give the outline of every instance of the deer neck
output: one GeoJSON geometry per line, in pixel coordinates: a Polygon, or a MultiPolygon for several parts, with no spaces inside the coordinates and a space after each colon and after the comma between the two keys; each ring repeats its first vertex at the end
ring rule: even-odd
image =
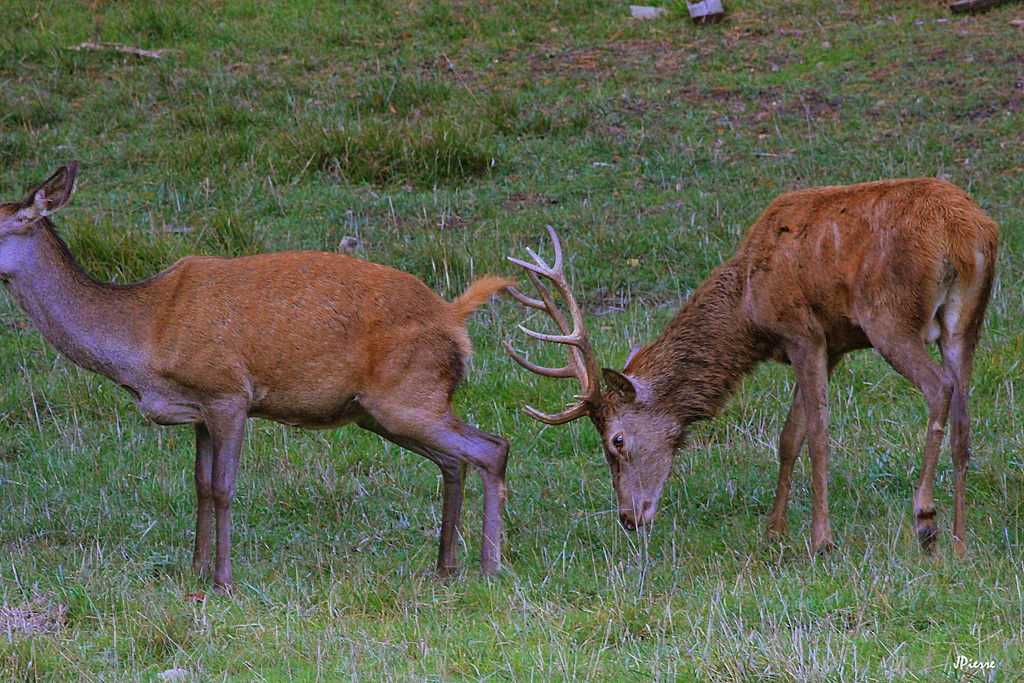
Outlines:
{"type": "Polygon", "coordinates": [[[747,316],[743,307],[744,282],[739,265],[734,259],[719,266],[700,286],[658,338],[637,353],[624,371],[650,388],[650,400],[676,416],[682,425],[711,418],[720,413],[741,377],[772,354],[771,341],[758,332],[747,316]]]}
{"type": "Polygon", "coordinates": [[[75,260],[67,247],[50,225],[44,225],[20,245],[19,266],[5,275],[8,290],[43,336],[61,353],[79,366],[121,382],[127,372],[139,362],[145,349],[142,332],[145,328],[145,312],[134,286],[119,286],[99,282],[85,273],[75,260]]]}

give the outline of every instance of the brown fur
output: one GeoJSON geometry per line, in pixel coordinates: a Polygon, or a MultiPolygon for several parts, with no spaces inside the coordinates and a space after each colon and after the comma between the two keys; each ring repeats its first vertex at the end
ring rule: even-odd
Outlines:
{"type": "Polygon", "coordinates": [[[468,316],[493,297],[498,291],[515,284],[511,279],[492,275],[484,275],[472,282],[465,292],[454,300],[451,304],[455,317],[460,320],[465,320],[468,316]]]}
{"type": "Polygon", "coordinates": [[[451,396],[461,380],[470,345],[465,323],[468,315],[509,282],[490,275],[479,279],[449,304],[410,274],[342,254],[298,251],[228,258],[189,256],[144,281],[121,287],[97,282],[81,271],[47,217],[70,200],[78,164],[63,167],[23,201],[0,204],[0,269],[9,289],[45,337],[75,363],[106,376],[128,390],[146,416],[161,424],[195,423],[197,439],[196,486],[199,508],[194,566],[203,571],[209,569],[213,512],[218,520],[214,584],[230,588],[230,509],[246,417],[259,417],[307,428],[330,428],[353,422],[437,463],[445,482],[438,571],[453,572],[466,464],[474,466],[484,479],[484,545],[480,560],[485,573],[498,569],[507,442],[463,423],[451,412],[451,396]]]}
{"type": "Polygon", "coordinates": [[[882,180],[843,187],[822,187],[787,193],[774,200],[749,229],[735,254],[706,279],[658,338],[635,354],[621,374],[605,368],[606,391],[587,399],[588,413],[601,434],[619,500],[620,520],[629,528],[651,522],[676,451],[690,423],[717,415],[743,375],[770,358],[793,365],[798,387],[780,439],[780,471],[775,501],[768,525],[771,532],[784,532],[792,466],[806,441],[811,455],[813,505],[811,534],[814,547],[831,545],[827,497],[828,424],[827,379],[844,353],[871,346],[924,393],[930,411],[921,476],[913,499],[918,531],[924,549],[932,552],[937,532],[931,482],[948,417],[952,424],[950,443],[954,464],[954,548],[964,552],[966,483],[969,443],[967,404],[972,360],[993,282],[998,240],[998,228],[960,188],[939,179],[882,180]],[[943,360],[937,365],[924,346],[937,340],[943,360]]]}
{"type": "Polygon", "coordinates": [[[986,264],[994,261],[998,229],[959,188],[937,178],[872,182],[849,186],[815,188],[788,193],[774,200],[748,231],[737,253],[707,278],[656,341],[636,353],[624,373],[640,378],[649,378],[657,395],[686,421],[712,418],[720,412],[740,378],[769,356],[788,363],[783,341],[802,334],[808,315],[822,325],[832,354],[870,347],[870,342],[850,315],[870,316],[877,306],[894,304],[893,294],[908,295],[913,307],[900,310],[919,328],[929,316],[919,283],[941,281],[944,264],[950,263],[957,278],[969,286],[976,277],[975,248],[982,248],[986,264]],[[830,225],[840,226],[838,243],[829,235],[830,225]]]}
{"type": "MultiPolygon", "coordinates": [[[[733,313],[742,306],[742,277],[733,263],[727,263],[717,269],[695,292],[689,305],[680,311],[654,343],[640,349],[629,362],[625,372],[633,377],[649,379],[651,393],[683,424],[711,418],[720,413],[741,377],[769,355],[771,341],[756,334],[748,321],[733,313]],[[664,372],[665,367],[671,367],[673,372],[664,372]]],[[[617,399],[614,391],[608,391],[605,402],[612,403],[617,399]]]]}

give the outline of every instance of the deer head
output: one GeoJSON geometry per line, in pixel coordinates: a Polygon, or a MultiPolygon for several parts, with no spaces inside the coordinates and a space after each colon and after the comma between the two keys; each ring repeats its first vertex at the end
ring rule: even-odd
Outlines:
{"type": "Polygon", "coordinates": [[[30,192],[24,200],[0,204],[0,277],[8,276],[18,269],[25,255],[26,241],[22,238],[31,237],[40,219],[46,218],[66,205],[70,200],[75,188],[78,163],[74,160],[60,168],[37,188],[30,192]]]}
{"type": "Polygon", "coordinates": [[[539,375],[557,378],[576,378],[582,387],[576,402],[556,415],[545,414],[527,405],[526,411],[531,417],[549,425],[564,424],[587,415],[600,435],[616,493],[620,524],[631,531],[651,523],[671,468],[674,456],[685,435],[684,425],[670,412],[661,408],[654,400],[649,386],[630,373],[630,365],[636,356],[635,349],[622,372],[608,368],[598,369],[597,359],[588,337],[581,312],[566,279],[560,242],[553,228],[548,226],[555,253],[554,266],[549,266],[539,255],[527,249],[534,263],[512,258],[508,259],[525,269],[540,298],[535,299],[509,287],[510,294],[523,305],[547,312],[562,334],[544,334],[519,326],[524,333],[539,340],[566,345],[570,352],[569,364],[560,368],[543,367],[526,360],[505,341],[506,352],[521,366],[539,375]],[[549,280],[564,302],[571,325],[559,308],[551,291],[540,278],[549,280]],[[606,389],[602,392],[599,377],[603,378],[606,389]]]}

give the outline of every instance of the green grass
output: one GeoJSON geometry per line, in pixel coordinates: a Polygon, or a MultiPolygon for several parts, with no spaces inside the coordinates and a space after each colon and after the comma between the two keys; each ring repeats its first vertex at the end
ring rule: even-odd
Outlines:
{"type": "MultiPolygon", "coordinates": [[[[461,558],[468,571],[447,584],[431,578],[441,508],[436,467],[356,429],[312,433],[253,421],[243,460],[235,511],[235,595],[217,596],[190,569],[194,512],[191,429],[147,424],[121,390],[55,355],[6,297],[0,305],[0,681],[379,681],[791,681],[1018,680],[1024,667],[1024,548],[1022,544],[1024,321],[1024,63],[1016,4],[974,16],[951,16],[940,2],[727,2],[727,23],[694,28],[677,1],[665,20],[633,22],[625,4],[596,0],[485,2],[168,2],[7,0],[0,43],[0,199],[15,200],[71,157],[81,161],[79,193],[55,221],[88,271],[121,283],[150,275],[188,253],[235,254],[298,248],[337,250],[344,237],[358,237],[363,257],[412,272],[449,299],[481,272],[515,273],[505,256],[544,246],[546,223],[560,229],[571,275],[605,364],[621,366],[631,344],[649,340],[774,196],[789,189],[900,176],[944,175],[967,190],[1003,228],[999,276],[975,367],[967,558],[953,558],[946,534],[937,560],[920,556],[909,504],[923,445],[925,406],[919,393],[870,352],[851,356],[832,383],[831,521],[840,547],[825,557],[808,551],[809,495],[806,462],[798,464],[785,544],[766,542],[761,534],[774,490],[776,442],[794,381],[787,367],[762,366],[716,421],[700,425],[679,455],[653,531],[638,537],[617,527],[609,475],[590,424],[543,428],[520,412],[525,403],[554,411],[573,389],[524,374],[500,350],[503,338],[542,355],[515,331],[526,314],[505,300],[484,308],[470,322],[477,353],[456,407],[468,420],[511,441],[505,573],[488,581],[477,577],[480,484],[469,480],[461,558]],[[161,59],[66,49],[92,39],[167,51],[161,59]],[[953,668],[958,654],[997,666],[974,674],[953,668]]],[[[951,519],[952,468],[944,455],[936,482],[941,526],[951,519]]]]}

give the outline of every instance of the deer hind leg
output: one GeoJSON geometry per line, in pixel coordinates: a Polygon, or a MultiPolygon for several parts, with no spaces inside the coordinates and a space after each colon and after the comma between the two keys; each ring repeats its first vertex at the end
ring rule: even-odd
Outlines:
{"type": "Polygon", "coordinates": [[[373,410],[364,404],[379,428],[396,437],[418,445],[424,452],[472,465],[481,477],[483,484],[483,528],[481,554],[481,570],[485,575],[497,572],[500,568],[500,555],[502,528],[502,517],[506,495],[504,480],[509,446],[505,439],[482,431],[463,422],[449,410],[439,417],[423,407],[413,409],[394,406],[373,410]]]}
{"type": "Polygon", "coordinates": [[[463,430],[461,436],[451,445],[463,451],[482,479],[484,492],[484,506],[481,557],[481,572],[486,575],[493,574],[501,569],[500,553],[502,545],[503,517],[504,508],[507,497],[505,479],[509,443],[504,439],[458,421],[463,430]]]}
{"type": "Polygon", "coordinates": [[[952,340],[941,342],[943,364],[953,372],[954,384],[950,405],[950,447],[954,470],[954,501],[953,546],[955,554],[962,555],[966,550],[966,479],[970,456],[970,429],[967,399],[969,395],[973,350],[974,344],[964,344],[962,339],[952,340]]]}
{"type": "Polygon", "coordinates": [[[966,479],[970,457],[970,433],[968,401],[973,360],[992,284],[992,274],[990,269],[973,287],[963,292],[955,290],[951,298],[951,305],[947,305],[942,312],[942,327],[939,342],[944,368],[951,372],[954,384],[950,406],[950,446],[954,470],[954,502],[953,547],[956,553],[962,555],[966,550],[966,479]]]}
{"type": "Polygon", "coordinates": [[[496,573],[501,567],[500,557],[502,530],[502,517],[506,498],[505,475],[509,446],[506,440],[466,424],[449,412],[441,427],[423,435],[417,439],[433,450],[448,454],[474,467],[482,479],[483,487],[483,524],[481,554],[481,572],[486,575],[496,573]]]}
{"type": "Polygon", "coordinates": [[[361,427],[375,433],[393,443],[412,452],[420,455],[435,463],[440,469],[443,481],[443,493],[439,552],[436,569],[437,573],[442,576],[454,575],[458,570],[456,555],[464,491],[466,464],[446,454],[428,448],[414,440],[394,433],[387,430],[369,415],[357,422],[361,427]]]}
{"type": "Polygon", "coordinates": [[[466,464],[434,451],[436,459],[431,458],[439,467],[442,475],[443,483],[442,520],[437,567],[438,574],[451,575],[458,571],[456,555],[464,490],[465,477],[467,468],[466,464]]]}
{"type": "Polygon", "coordinates": [[[937,531],[936,511],[933,494],[933,483],[938,456],[944,436],[954,387],[954,377],[947,369],[936,364],[926,349],[921,332],[901,334],[892,332],[898,327],[889,327],[889,335],[875,343],[876,338],[871,338],[873,345],[894,369],[923,392],[929,410],[929,418],[921,469],[913,500],[915,516],[915,526],[922,549],[928,554],[934,554],[937,531]]]}

